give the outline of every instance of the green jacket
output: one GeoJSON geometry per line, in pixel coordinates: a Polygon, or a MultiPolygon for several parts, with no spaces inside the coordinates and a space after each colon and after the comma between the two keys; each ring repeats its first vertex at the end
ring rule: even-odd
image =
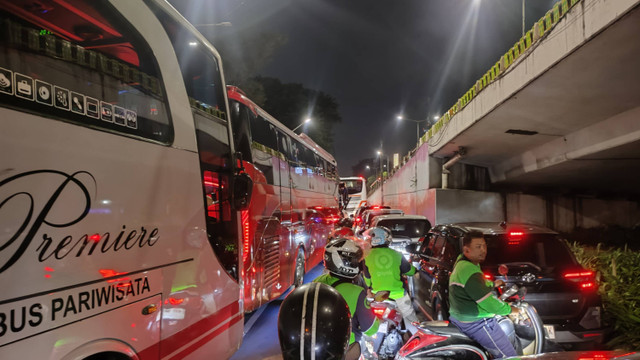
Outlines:
{"type": "Polygon", "coordinates": [[[511,307],[506,303],[500,300],[492,293],[493,283],[485,279],[479,265],[474,264],[461,254],[458,258],[455,264],[449,280],[449,289],[450,315],[459,321],[470,322],[499,315],[508,315],[511,311],[511,307]]]}
{"type": "MultiPolygon", "coordinates": [[[[366,300],[366,294],[365,289],[360,286],[348,282],[344,282],[333,287],[340,293],[347,303],[351,316],[351,329],[350,344],[360,340],[362,333],[371,336],[377,332],[379,325],[378,321],[366,300]]],[[[338,277],[332,276],[329,272],[316,278],[313,282],[323,283],[331,286],[340,280],[338,277]]]]}
{"type": "Polygon", "coordinates": [[[405,259],[401,253],[384,246],[382,247],[373,247],[365,259],[365,267],[364,272],[366,284],[371,288],[373,293],[385,290],[390,292],[389,298],[393,299],[398,299],[404,296],[405,291],[403,286],[402,275],[412,276],[417,270],[405,259]]]}

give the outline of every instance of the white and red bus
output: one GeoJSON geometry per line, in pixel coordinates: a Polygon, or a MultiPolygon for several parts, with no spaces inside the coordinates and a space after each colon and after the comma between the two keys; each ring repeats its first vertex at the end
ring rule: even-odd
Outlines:
{"type": "Polygon", "coordinates": [[[298,136],[247,98],[243,92],[236,87],[229,86],[228,91],[236,150],[242,153],[244,167],[253,181],[252,199],[248,210],[242,212],[244,300],[245,311],[254,310],[262,304],[280,296],[292,285],[301,285],[305,270],[317,264],[321,259],[326,241],[339,217],[337,198],[337,172],[335,159],[308,137],[298,136]]]}
{"type": "Polygon", "coordinates": [[[357,209],[364,203],[366,203],[367,197],[367,187],[366,180],[362,177],[342,177],[339,181],[344,183],[348,193],[348,202],[345,209],[348,215],[354,215],[357,209]]]}
{"type": "Polygon", "coordinates": [[[221,60],[214,48],[164,0],[58,1],[0,0],[0,255],[0,359],[104,360],[228,358],[240,347],[243,332],[241,210],[249,200],[250,180],[237,169],[221,60]]]}

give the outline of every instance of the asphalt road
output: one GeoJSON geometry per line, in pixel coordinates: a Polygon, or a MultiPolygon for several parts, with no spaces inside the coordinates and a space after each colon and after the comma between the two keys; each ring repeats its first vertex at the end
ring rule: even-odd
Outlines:
{"type": "MultiPolygon", "coordinates": [[[[286,295],[285,293],[283,296],[259,308],[253,313],[245,317],[245,332],[242,344],[240,348],[230,360],[277,360],[282,359],[278,338],[277,321],[280,306],[286,295]]],[[[324,269],[323,264],[320,263],[305,274],[304,281],[306,283],[310,282],[322,273],[324,269]]]]}

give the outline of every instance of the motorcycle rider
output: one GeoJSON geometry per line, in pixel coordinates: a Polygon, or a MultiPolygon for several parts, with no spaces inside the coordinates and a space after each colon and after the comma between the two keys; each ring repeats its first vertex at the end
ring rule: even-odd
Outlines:
{"type": "Polygon", "coordinates": [[[363,251],[353,240],[346,238],[338,238],[325,245],[324,262],[325,267],[329,272],[320,276],[314,280],[314,282],[323,283],[331,286],[339,292],[348,304],[351,316],[351,334],[349,343],[359,342],[363,333],[369,336],[373,335],[377,332],[379,325],[378,321],[370,307],[366,299],[367,292],[364,288],[353,283],[359,278],[361,264],[363,256],[363,251]]]}
{"type": "Polygon", "coordinates": [[[499,286],[502,281],[498,280],[495,284],[485,279],[479,264],[484,261],[487,253],[486,242],[482,233],[478,231],[470,231],[463,236],[463,252],[458,258],[451,273],[449,283],[450,321],[454,324],[465,334],[477,342],[490,352],[495,359],[517,355],[513,346],[499,325],[495,317],[497,315],[519,314],[519,309],[511,306],[497,298],[492,292],[494,285],[499,286]]]}
{"type": "Polygon", "coordinates": [[[366,283],[374,293],[381,291],[390,291],[389,298],[395,300],[398,308],[404,319],[406,328],[413,334],[418,330],[412,323],[418,321],[415,311],[413,307],[411,298],[405,290],[402,275],[412,276],[416,271],[415,267],[406,260],[401,253],[388,247],[392,239],[392,233],[388,228],[380,226],[368,229],[363,234],[370,242],[372,249],[365,258],[365,265],[364,274],[366,283]]]}
{"type": "MultiPolygon", "coordinates": [[[[347,353],[350,328],[350,315],[347,304],[341,295],[334,289],[327,285],[319,283],[308,283],[294,289],[282,302],[278,316],[278,336],[284,360],[305,359],[344,359],[347,353]]],[[[355,358],[347,356],[348,359],[355,358]]]]}

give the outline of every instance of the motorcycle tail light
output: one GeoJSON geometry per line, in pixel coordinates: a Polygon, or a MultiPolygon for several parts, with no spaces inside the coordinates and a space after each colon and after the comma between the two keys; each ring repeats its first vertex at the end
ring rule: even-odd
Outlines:
{"type": "Polygon", "coordinates": [[[399,356],[407,356],[413,351],[417,349],[422,349],[432,344],[446,340],[448,337],[436,335],[427,334],[422,332],[419,332],[401,348],[398,353],[399,356]]]}
{"type": "Polygon", "coordinates": [[[373,311],[376,316],[380,318],[382,318],[384,314],[385,310],[384,308],[373,308],[373,311]]]}

